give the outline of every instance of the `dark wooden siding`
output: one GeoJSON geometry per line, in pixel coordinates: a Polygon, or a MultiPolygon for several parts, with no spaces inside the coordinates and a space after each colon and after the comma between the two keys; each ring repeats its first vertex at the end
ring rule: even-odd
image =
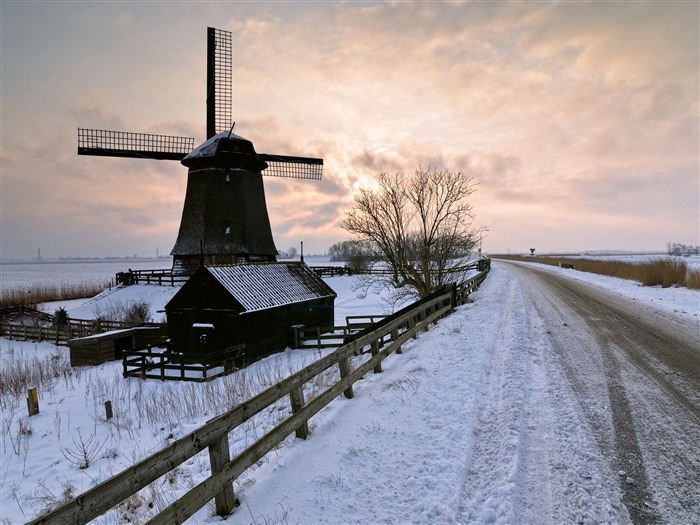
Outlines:
{"type": "Polygon", "coordinates": [[[206,350],[214,351],[245,343],[245,363],[250,363],[270,354],[283,350],[292,343],[292,325],[301,324],[311,327],[331,327],[334,322],[334,296],[292,303],[270,308],[245,312],[240,304],[206,269],[200,268],[166,306],[168,322],[168,332],[171,342],[171,349],[175,352],[191,355],[200,355],[206,350]],[[196,324],[210,324],[214,326],[213,331],[192,327],[196,324]],[[207,333],[206,348],[201,344],[200,336],[203,332],[207,333]]]}

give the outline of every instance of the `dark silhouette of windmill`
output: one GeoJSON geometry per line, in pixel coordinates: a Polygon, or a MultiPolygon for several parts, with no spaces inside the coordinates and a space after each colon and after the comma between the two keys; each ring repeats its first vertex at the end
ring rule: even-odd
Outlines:
{"type": "Polygon", "coordinates": [[[186,195],[178,236],[173,251],[173,272],[191,274],[201,264],[229,264],[241,262],[275,262],[277,252],[273,240],[266,204],[262,175],[320,180],[322,176],[323,160],[316,158],[263,154],[257,153],[250,141],[233,133],[232,114],[232,49],[230,32],[208,27],[207,36],[207,100],[206,124],[207,140],[194,150],[194,138],[187,137],[78,128],[78,154],[180,161],[189,168],[186,195]]]}

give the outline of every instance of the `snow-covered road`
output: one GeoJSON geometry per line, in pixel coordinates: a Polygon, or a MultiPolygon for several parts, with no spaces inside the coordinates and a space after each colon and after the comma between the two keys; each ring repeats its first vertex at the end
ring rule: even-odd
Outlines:
{"type": "Polygon", "coordinates": [[[290,441],[235,486],[242,505],[227,521],[233,523],[506,523],[535,524],[592,523],[698,523],[700,519],[700,443],[697,311],[682,318],[620,297],[601,288],[579,283],[557,270],[534,271],[531,266],[497,263],[473,302],[464,306],[387,361],[383,372],[357,384],[354,400],[339,399],[312,421],[312,434],[306,442],[290,441]]]}
{"type": "Polygon", "coordinates": [[[691,523],[689,511],[694,512],[695,523],[700,522],[700,459],[695,451],[700,450],[700,345],[697,327],[663,311],[635,301],[623,300],[610,293],[578,283],[558,274],[530,267],[512,266],[523,286],[528,287],[539,316],[547,320],[550,341],[576,394],[577,401],[596,436],[599,448],[612,468],[620,473],[625,503],[635,523],[691,523]]]}

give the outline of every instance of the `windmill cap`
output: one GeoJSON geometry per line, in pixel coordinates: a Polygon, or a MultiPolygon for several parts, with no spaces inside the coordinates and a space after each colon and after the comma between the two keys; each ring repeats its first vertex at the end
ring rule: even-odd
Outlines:
{"type": "Polygon", "coordinates": [[[261,171],[267,168],[267,163],[261,159],[255,151],[252,142],[231,132],[223,132],[213,136],[192,151],[182,159],[181,163],[188,167],[220,167],[237,168],[255,171],[261,171]]]}

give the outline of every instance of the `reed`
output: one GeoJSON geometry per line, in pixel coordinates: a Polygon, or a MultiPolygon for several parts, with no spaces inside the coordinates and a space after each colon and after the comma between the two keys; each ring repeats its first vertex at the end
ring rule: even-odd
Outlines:
{"type": "Polygon", "coordinates": [[[503,255],[495,255],[491,257],[496,259],[532,262],[554,266],[571,265],[576,270],[619,278],[636,281],[645,286],[660,286],[664,288],[674,286],[700,289],[700,270],[690,269],[685,261],[676,259],[657,258],[642,262],[634,262],[577,258],[555,257],[503,255]]]}
{"type": "Polygon", "coordinates": [[[0,308],[19,306],[34,306],[38,304],[46,302],[79,299],[93,297],[109,287],[111,283],[108,281],[103,282],[86,282],[75,284],[63,284],[58,286],[42,285],[35,285],[29,288],[25,289],[3,290],[0,294],[0,308]]]}
{"type": "Polygon", "coordinates": [[[690,289],[694,289],[699,290],[700,288],[700,269],[691,269],[689,268],[687,272],[686,282],[686,286],[690,289]]]}

